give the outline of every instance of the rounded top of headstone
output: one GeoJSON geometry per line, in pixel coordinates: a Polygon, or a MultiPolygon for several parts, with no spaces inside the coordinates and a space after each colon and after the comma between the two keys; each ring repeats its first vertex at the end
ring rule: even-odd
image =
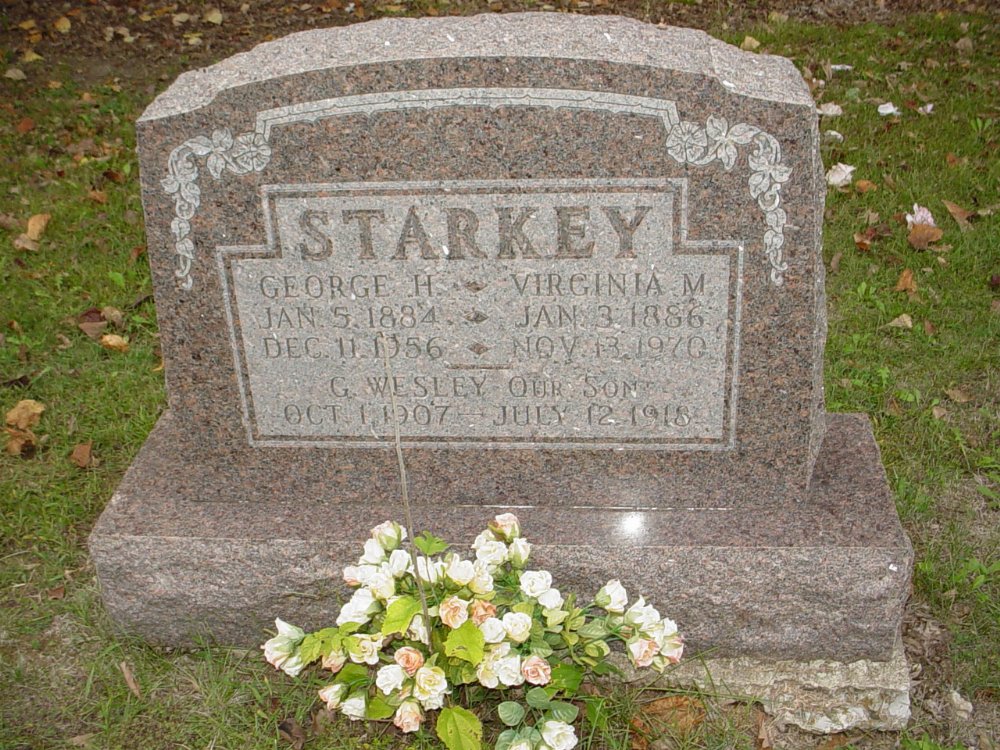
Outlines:
{"type": "Polygon", "coordinates": [[[514,14],[486,14],[469,17],[385,19],[343,27],[305,31],[262,44],[206,68],[184,73],[146,109],[139,121],[168,117],[207,106],[224,90],[286,76],[339,67],[420,59],[475,57],[571,58],[647,66],[713,77],[734,94],[783,103],[814,106],[810,93],[791,61],[781,57],[744,52],[695,29],[656,26],[617,16],[590,16],[556,13],[518,13],[514,14]]]}

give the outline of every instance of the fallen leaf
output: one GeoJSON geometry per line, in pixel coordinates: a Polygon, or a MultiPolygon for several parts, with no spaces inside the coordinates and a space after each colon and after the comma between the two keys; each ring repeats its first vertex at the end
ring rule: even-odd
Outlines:
{"type": "Polygon", "coordinates": [[[945,393],[951,401],[961,404],[970,402],[973,398],[959,388],[952,388],[950,389],[945,389],[945,393]]]}
{"type": "Polygon", "coordinates": [[[35,123],[30,117],[25,117],[19,121],[16,127],[16,130],[19,134],[23,135],[31,131],[35,127],[35,123]]]}
{"type": "Polygon", "coordinates": [[[870,252],[873,234],[870,227],[869,229],[863,232],[854,233],[853,238],[857,249],[862,252],[870,252]]]}
{"type": "Polygon", "coordinates": [[[70,460],[77,466],[82,469],[88,468],[93,465],[92,446],[92,441],[87,441],[86,443],[82,443],[75,446],[70,455],[70,460]]]}
{"type": "Polygon", "coordinates": [[[964,37],[956,42],[955,47],[961,57],[967,56],[971,54],[974,48],[973,41],[968,37],[964,37]]]}
{"type": "Polygon", "coordinates": [[[73,25],[67,16],[62,16],[54,22],[53,27],[57,32],[64,34],[68,33],[73,25]]]}
{"type": "Polygon", "coordinates": [[[0,228],[10,231],[15,231],[21,228],[22,224],[18,218],[10,214],[0,213],[0,228]]]}
{"type": "Polygon", "coordinates": [[[142,694],[139,686],[127,662],[121,661],[118,666],[122,673],[127,685],[130,690],[138,699],[142,700],[142,694]]]}
{"type": "Polygon", "coordinates": [[[23,71],[18,68],[11,67],[7,69],[4,75],[5,78],[18,81],[27,79],[23,71]]]}
{"type": "Polygon", "coordinates": [[[913,325],[912,319],[909,314],[904,313],[897,317],[887,324],[887,327],[892,327],[906,329],[912,329],[913,325]]]}
{"type": "Polygon", "coordinates": [[[40,240],[45,229],[51,218],[51,214],[36,214],[29,218],[27,225],[25,236],[34,241],[40,240]]]}
{"type": "Polygon", "coordinates": [[[61,585],[51,589],[47,591],[47,598],[50,600],[60,600],[64,598],[65,594],[65,586],[61,585]]]}
{"type": "Polygon", "coordinates": [[[125,174],[117,170],[107,169],[101,175],[106,179],[117,184],[123,184],[126,180],[125,174]]]}
{"type": "Polygon", "coordinates": [[[71,348],[72,344],[71,340],[63,334],[56,334],[56,338],[59,342],[57,345],[57,349],[64,350],[71,348]]]}
{"type": "Polygon", "coordinates": [[[292,745],[293,750],[302,750],[306,740],[304,731],[296,719],[292,718],[288,718],[281,721],[278,725],[279,736],[292,745]]]}
{"type": "Polygon", "coordinates": [[[908,235],[908,242],[914,249],[921,250],[926,250],[930,249],[930,244],[939,240],[943,237],[943,231],[938,227],[928,224],[914,224],[911,229],[908,235]]]}
{"type": "Polygon", "coordinates": [[[93,201],[99,204],[106,204],[108,199],[106,193],[103,191],[95,189],[88,190],[88,198],[93,201]]]}
{"type": "Polygon", "coordinates": [[[932,415],[935,419],[942,420],[946,419],[948,417],[948,413],[946,409],[938,405],[931,408],[932,415]]]}
{"type": "Polygon", "coordinates": [[[761,42],[749,35],[746,35],[739,48],[745,51],[754,51],[761,46],[761,42]]]}
{"type": "Polygon", "coordinates": [[[107,321],[116,327],[121,328],[124,322],[124,316],[121,310],[111,306],[107,306],[101,309],[101,316],[107,321]]]}
{"type": "Polygon", "coordinates": [[[176,27],[178,27],[190,20],[191,16],[187,13],[181,12],[172,15],[172,24],[176,27]]]}
{"type": "Polygon", "coordinates": [[[863,194],[865,193],[872,192],[878,189],[878,185],[872,181],[866,180],[859,180],[855,183],[855,187],[858,192],[863,194]]]}
{"type": "Polygon", "coordinates": [[[20,401],[11,409],[6,414],[5,421],[7,425],[19,430],[27,430],[38,424],[42,414],[46,408],[44,404],[32,399],[26,399],[20,401]]]}
{"type": "Polygon", "coordinates": [[[74,747],[85,747],[95,738],[99,736],[99,733],[90,733],[73,736],[66,741],[74,747]]]}
{"type": "Polygon", "coordinates": [[[32,19],[28,19],[19,23],[18,26],[21,29],[25,31],[29,31],[36,28],[37,26],[36,22],[32,19]]]}
{"type": "Polygon", "coordinates": [[[104,331],[108,325],[107,321],[100,320],[98,321],[86,321],[78,323],[79,329],[85,333],[90,338],[94,340],[100,340],[104,331]]]}
{"type": "Polygon", "coordinates": [[[967,157],[959,157],[953,153],[949,152],[946,155],[946,163],[952,167],[956,166],[961,165],[967,162],[967,157]]]}
{"type": "Polygon", "coordinates": [[[840,268],[840,264],[843,256],[843,252],[838,252],[831,258],[830,267],[830,273],[832,274],[838,272],[840,268]]]}
{"type": "Polygon", "coordinates": [[[992,274],[988,282],[988,286],[994,291],[1000,289],[1000,274],[992,274]]]}
{"type": "Polygon", "coordinates": [[[816,750],[835,750],[844,746],[850,743],[850,739],[846,733],[839,733],[830,736],[824,741],[816,747],[816,750]]]}
{"type": "Polygon", "coordinates": [[[835,103],[831,102],[828,102],[821,105],[817,108],[817,112],[822,116],[829,117],[833,117],[842,115],[843,111],[842,107],[835,103]]]}
{"type": "Polygon", "coordinates": [[[15,239],[13,244],[16,249],[32,251],[36,251],[40,248],[40,244],[36,241],[29,239],[26,234],[22,234],[15,239]]]}
{"type": "Polygon", "coordinates": [[[206,22],[218,25],[222,24],[223,20],[223,13],[216,7],[212,7],[205,11],[202,19],[206,22]]]}
{"type": "Polygon", "coordinates": [[[99,341],[102,346],[107,349],[123,353],[128,351],[129,345],[126,339],[116,334],[105,334],[100,337],[99,341]]]}
{"type": "Polygon", "coordinates": [[[839,188],[849,186],[852,181],[852,174],[856,168],[847,164],[837,163],[826,174],[826,178],[828,185],[839,188]]]}
{"type": "Polygon", "coordinates": [[[934,335],[937,331],[936,327],[932,322],[928,320],[923,320],[923,326],[925,333],[929,336],[934,335]]]}
{"type": "Polygon", "coordinates": [[[974,211],[968,211],[953,202],[946,200],[942,200],[949,213],[954,219],[962,232],[969,231],[972,227],[969,218],[976,215],[974,211]]]}
{"type": "Polygon", "coordinates": [[[771,750],[774,746],[774,721],[758,706],[754,706],[754,713],[757,726],[757,735],[756,737],[758,750],[771,750]]]}
{"type": "Polygon", "coordinates": [[[907,293],[912,300],[917,291],[917,286],[912,269],[905,268],[900,275],[894,290],[898,292],[902,291],[907,293]]]}
{"type": "Polygon", "coordinates": [[[143,245],[139,245],[133,247],[130,251],[129,255],[129,259],[130,263],[133,263],[146,252],[146,247],[143,245]]]}
{"type": "Polygon", "coordinates": [[[25,63],[29,63],[37,61],[44,59],[43,56],[31,49],[27,49],[23,54],[21,58],[21,62],[25,63]]]}
{"type": "Polygon", "coordinates": [[[896,116],[902,113],[892,102],[886,102],[878,106],[877,111],[882,116],[896,116]]]}

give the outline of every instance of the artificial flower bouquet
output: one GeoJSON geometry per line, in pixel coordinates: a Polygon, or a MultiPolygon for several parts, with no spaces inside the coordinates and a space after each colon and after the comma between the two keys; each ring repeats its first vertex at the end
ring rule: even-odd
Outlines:
{"type": "Polygon", "coordinates": [[[450,750],[468,750],[482,746],[482,726],[478,716],[459,704],[465,700],[494,710],[506,728],[496,740],[496,750],[568,750],[576,745],[577,706],[570,702],[588,674],[604,675],[616,670],[607,660],[613,642],[622,642],[632,665],[662,670],[682,657],[683,640],[674,622],[662,616],[640,596],[629,606],[626,591],[618,580],[611,580],[586,605],[554,588],[550,572],[530,569],[531,545],[521,534],[517,517],[509,513],[496,516],[472,544],[475,560],[461,557],[443,540],[425,532],[407,544],[407,531],[391,520],[374,527],[357,564],[344,569],[344,579],[355,591],[335,620],[336,626],[309,633],[277,619],[277,635],[263,645],[267,661],[293,677],[315,661],[334,676],[318,693],[327,708],[357,720],[391,720],[403,732],[417,732],[430,711],[439,710],[434,731],[450,750]]]}

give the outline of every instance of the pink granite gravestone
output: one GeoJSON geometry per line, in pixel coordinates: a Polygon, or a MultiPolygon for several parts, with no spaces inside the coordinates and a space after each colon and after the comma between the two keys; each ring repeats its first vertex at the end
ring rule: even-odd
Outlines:
{"type": "Polygon", "coordinates": [[[185,643],[201,632],[232,643],[255,643],[276,613],[309,627],[331,621],[342,588],[339,574],[375,522],[402,516],[392,429],[398,422],[418,525],[454,540],[466,540],[501,508],[516,510],[539,565],[551,568],[562,588],[591,594],[610,576],[647,593],[678,621],[695,649],[786,658],[889,659],[913,563],[865,416],[824,414],[822,381],[825,311],[820,237],[824,196],[814,104],[789,60],[741,52],[694,30],[657,28],[621,18],[524,14],[426,20],[395,20],[296,34],[181,77],[147,109],[137,125],[144,205],[170,404],[103,514],[90,540],[108,611],[124,629],[163,643],[185,643]]]}

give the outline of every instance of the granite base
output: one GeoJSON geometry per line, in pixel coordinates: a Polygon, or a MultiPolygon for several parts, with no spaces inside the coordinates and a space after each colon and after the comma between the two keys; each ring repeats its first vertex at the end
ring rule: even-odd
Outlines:
{"type": "MultiPolygon", "coordinates": [[[[829,415],[827,432],[807,497],[797,504],[770,504],[765,494],[757,507],[655,509],[633,500],[647,495],[624,478],[612,507],[575,507],[570,496],[563,507],[512,507],[501,497],[478,504],[451,502],[446,495],[414,506],[415,525],[455,540],[471,540],[496,512],[514,509],[533,546],[533,565],[551,570],[560,589],[591,596],[606,579],[619,577],[631,594],[643,593],[678,623],[689,644],[688,653],[725,657],[890,661],[911,579],[912,549],[900,525],[868,419],[861,415],[829,415]]],[[[313,482],[297,476],[280,449],[247,451],[223,472],[206,471],[212,457],[190,454],[183,430],[167,413],[159,421],[93,530],[89,543],[107,609],[121,630],[160,644],[186,645],[203,636],[224,644],[247,645],[263,642],[276,615],[309,629],[330,624],[347,589],[341,582],[340,569],[355,560],[371,526],[387,518],[403,519],[400,502],[384,496],[339,495],[336,476],[313,482]],[[274,483],[273,502],[240,502],[240,476],[274,483]]]]}

